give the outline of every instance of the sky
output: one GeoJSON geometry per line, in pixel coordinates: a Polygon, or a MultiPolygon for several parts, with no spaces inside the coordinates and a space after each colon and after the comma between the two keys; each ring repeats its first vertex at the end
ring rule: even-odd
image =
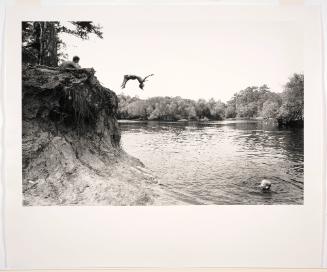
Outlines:
{"type": "Polygon", "coordinates": [[[100,16],[93,21],[102,26],[103,39],[99,39],[95,35],[91,35],[89,40],[83,40],[64,33],[60,36],[66,44],[65,52],[70,60],[74,55],[80,56],[80,66],[85,67],[93,67],[100,82],[117,93],[145,98],[156,96],[179,96],[192,99],[208,99],[212,98],[226,102],[237,92],[249,86],[259,86],[266,83],[274,92],[281,92],[285,83],[292,74],[304,71],[303,54],[303,29],[295,21],[261,20],[256,20],[252,18],[220,18],[210,5],[187,10],[176,7],[163,8],[154,6],[149,9],[134,7],[117,8],[105,16],[100,16]],[[144,76],[154,73],[145,84],[144,90],[138,89],[138,81],[129,81],[123,91],[120,86],[125,74],[134,74],[144,76]]]}

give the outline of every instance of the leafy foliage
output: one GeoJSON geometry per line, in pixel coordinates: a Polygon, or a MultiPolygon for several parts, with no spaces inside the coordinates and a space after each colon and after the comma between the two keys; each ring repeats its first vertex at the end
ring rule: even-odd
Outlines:
{"type": "Polygon", "coordinates": [[[264,119],[272,118],[276,118],[278,115],[280,105],[279,105],[278,101],[268,100],[264,102],[263,105],[261,113],[261,117],[266,118],[264,119]]]}
{"type": "Polygon", "coordinates": [[[283,124],[287,124],[291,122],[304,122],[304,74],[294,74],[289,80],[285,86],[284,92],[282,94],[282,104],[280,108],[278,116],[279,122],[283,124]]]}
{"type": "Polygon", "coordinates": [[[188,99],[184,99],[180,97],[154,97],[144,100],[134,97],[119,95],[119,102],[118,117],[124,119],[132,119],[155,120],[174,121],[182,119],[193,120],[203,119],[208,117],[215,119],[223,119],[225,104],[220,101],[216,101],[212,99],[208,102],[202,99],[195,101],[188,99]]]}
{"type": "Polygon", "coordinates": [[[66,33],[71,34],[82,39],[89,39],[89,34],[94,34],[100,38],[102,39],[103,38],[103,34],[101,30],[102,29],[100,25],[96,25],[91,21],[72,21],[68,23],[70,23],[72,27],[69,27],[62,25],[59,26],[58,31],[66,33]]]}

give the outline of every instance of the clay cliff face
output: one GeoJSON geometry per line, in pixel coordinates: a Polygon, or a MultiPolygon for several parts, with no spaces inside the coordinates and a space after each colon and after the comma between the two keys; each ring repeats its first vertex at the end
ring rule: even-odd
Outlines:
{"type": "Polygon", "coordinates": [[[22,72],[22,128],[23,156],[22,160],[24,205],[141,205],[175,203],[170,197],[164,195],[156,182],[155,176],[138,160],[126,154],[120,146],[121,135],[116,117],[118,102],[116,94],[112,91],[102,86],[95,76],[93,69],[70,70],[63,70],[40,66],[24,66],[22,72]]]}

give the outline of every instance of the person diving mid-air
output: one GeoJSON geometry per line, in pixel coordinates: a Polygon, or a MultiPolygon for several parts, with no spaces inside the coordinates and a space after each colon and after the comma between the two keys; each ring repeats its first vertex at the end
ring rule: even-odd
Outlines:
{"type": "Polygon", "coordinates": [[[126,84],[129,80],[138,80],[139,84],[139,88],[143,90],[144,86],[144,82],[147,81],[147,78],[154,75],[155,74],[151,74],[143,78],[139,76],[133,75],[124,75],[124,79],[122,84],[121,87],[123,89],[125,88],[126,84]]]}

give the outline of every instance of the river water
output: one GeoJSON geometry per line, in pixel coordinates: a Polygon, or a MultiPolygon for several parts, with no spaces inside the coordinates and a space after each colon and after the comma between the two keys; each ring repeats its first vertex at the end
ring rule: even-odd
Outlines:
{"type": "Polygon", "coordinates": [[[171,123],[167,122],[148,121],[146,122],[120,122],[120,127],[122,131],[122,146],[130,154],[138,158],[158,177],[160,186],[171,193],[177,198],[190,204],[228,204],[303,204],[303,196],[304,184],[303,180],[304,160],[304,146],[303,129],[291,129],[279,128],[273,125],[258,121],[232,121],[171,123]],[[271,191],[265,194],[258,187],[262,179],[269,179],[272,183],[271,191]]]}

